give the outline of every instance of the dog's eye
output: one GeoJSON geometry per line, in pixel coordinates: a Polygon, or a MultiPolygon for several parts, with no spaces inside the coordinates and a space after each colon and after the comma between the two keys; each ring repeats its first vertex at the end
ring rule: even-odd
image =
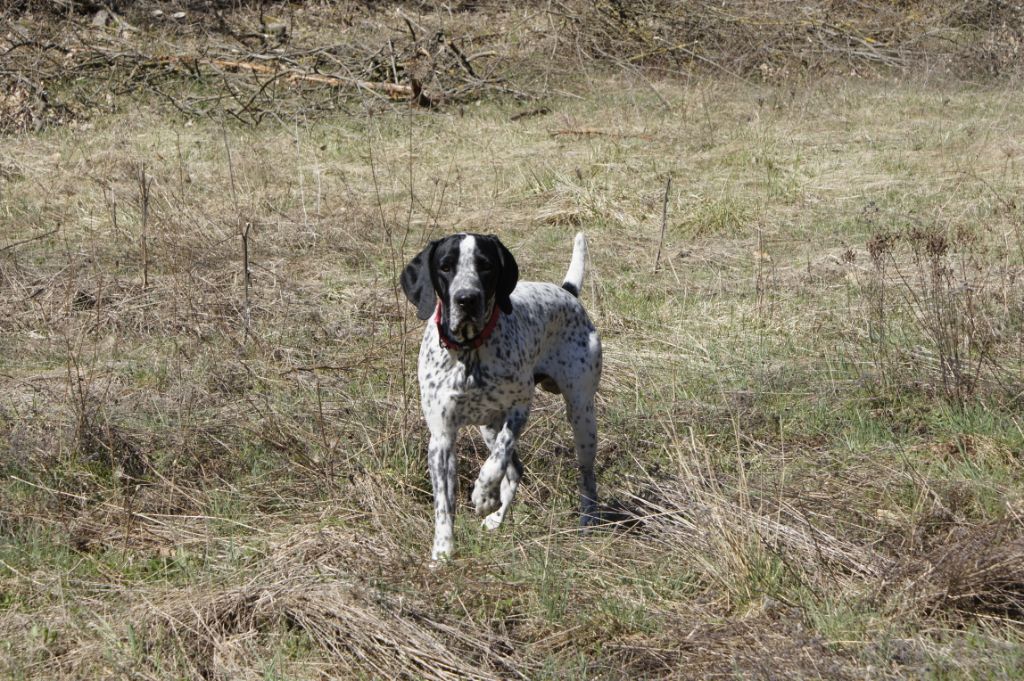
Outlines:
{"type": "Polygon", "coordinates": [[[446,273],[450,272],[451,270],[451,265],[447,263],[442,263],[439,267],[440,271],[446,273]]]}

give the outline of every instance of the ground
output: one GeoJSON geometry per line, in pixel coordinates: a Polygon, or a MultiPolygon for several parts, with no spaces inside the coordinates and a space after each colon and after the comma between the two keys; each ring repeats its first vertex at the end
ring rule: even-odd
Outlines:
{"type": "Polygon", "coordinates": [[[149,101],[6,136],[0,171],[0,673],[8,678],[623,678],[1018,678],[1024,671],[1024,447],[1020,403],[1024,379],[1023,101],[1018,85],[1002,80],[956,81],[894,73],[863,77],[838,74],[777,83],[714,73],[667,79],[608,70],[548,91],[542,105],[498,96],[450,107],[364,104],[302,120],[269,116],[254,126],[149,101]],[[526,474],[511,522],[493,534],[481,530],[467,499],[484,451],[476,433],[461,438],[457,557],[437,569],[429,565],[432,512],[414,370],[422,324],[397,287],[397,273],[428,239],[459,230],[498,234],[516,256],[524,279],[560,282],[578,229],[588,234],[591,260],[581,297],[603,338],[605,366],[599,397],[598,481],[607,525],[579,536],[571,439],[559,398],[539,392],[521,449],[526,474]]]}

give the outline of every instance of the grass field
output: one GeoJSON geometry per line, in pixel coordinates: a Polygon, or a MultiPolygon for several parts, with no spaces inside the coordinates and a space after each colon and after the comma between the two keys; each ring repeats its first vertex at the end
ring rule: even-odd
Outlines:
{"type": "Polygon", "coordinates": [[[499,97],[441,110],[363,105],[301,121],[267,118],[257,126],[185,115],[164,103],[126,99],[105,113],[3,138],[0,172],[0,673],[3,678],[883,678],[1020,678],[1024,673],[1024,288],[1024,101],[1017,82],[833,76],[774,84],[710,75],[668,80],[598,70],[546,94],[547,114],[511,119],[534,106],[499,97]],[[538,393],[521,452],[526,472],[511,523],[492,534],[480,529],[467,498],[484,452],[479,436],[465,431],[460,442],[460,507],[454,560],[438,569],[428,567],[432,514],[414,364],[422,327],[396,285],[398,271],[427,239],[460,230],[498,234],[516,256],[524,279],[561,281],[576,230],[586,231],[592,254],[582,298],[603,337],[606,364],[599,399],[598,483],[609,524],[585,538],[577,534],[574,455],[560,399],[538,393]]]}

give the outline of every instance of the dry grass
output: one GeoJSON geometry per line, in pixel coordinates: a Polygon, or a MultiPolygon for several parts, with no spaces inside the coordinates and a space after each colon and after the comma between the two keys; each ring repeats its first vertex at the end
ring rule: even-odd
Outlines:
{"type": "MultiPolygon", "coordinates": [[[[883,77],[741,81],[651,56],[642,80],[626,60],[673,19],[597,60],[567,18],[618,22],[604,7],[554,3],[552,13],[487,5],[479,13],[403,10],[419,23],[485,39],[497,14],[512,27],[493,75],[542,97],[543,108],[497,92],[433,110],[386,103],[373,93],[333,93],[335,112],[306,106],[325,93],[280,89],[257,127],[214,107],[192,116],[147,91],[111,95],[109,107],[4,138],[0,187],[0,676],[15,678],[720,678],[1015,678],[1022,668],[1024,435],[1019,414],[1024,371],[1022,216],[1017,195],[1024,174],[1019,89],[1011,80],[970,85],[906,63],[883,77]],[[583,297],[604,338],[606,365],[601,390],[599,478],[609,526],[583,538],[575,534],[573,460],[560,401],[538,395],[523,447],[526,476],[511,526],[488,535],[464,508],[457,527],[459,556],[439,571],[426,567],[431,508],[413,366],[421,328],[394,285],[398,269],[428,238],[460,229],[500,233],[529,279],[557,280],[576,229],[588,231],[593,257],[583,297]],[[655,269],[667,174],[673,178],[659,268],[655,269]]],[[[224,47],[224,37],[197,20],[147,46],[224,47]]],[[[483,445],[469,434],[461,442],[460,480],[467,497],[483,445]]],[[[408,34],[400,18],[367,12],[357,16],[364,37],[381,24],[408,34]]],[[[65,101],[103,87],[91,77],[52,87],[65,101]]],[[[181,83],[173,95],[201,100],[212,82],[181,83]]],[[[709,36],[746,36],[742,12],[709,36]]],[[[339,17],[345,5],[308,5],[303,11],[339,17]]],[[[908,3],[884,10],[937,12],[941,5],[908,3]]],[[[25,26],[51,18],[26,2],[25,26]]],[[[295,29],[293,49],[323,37],[295,29]]],[[[259,19],[242,10],[228,17],[236,27],[259,19]]],[[[878,23],[883,11],[841,6],[878,23]]],[[[729,42],[707,55],[723,65],[729,42]]],[[[216,88],[242,87],[233,72],[216,88]]]]}

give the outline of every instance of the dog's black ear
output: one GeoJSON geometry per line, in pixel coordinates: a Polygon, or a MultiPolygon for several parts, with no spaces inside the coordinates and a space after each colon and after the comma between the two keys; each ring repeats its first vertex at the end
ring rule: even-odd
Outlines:
{"type": "Polygon", "coordinates": [[[431,258],[438,242],[432,241],[407,264],[400,277],[400,283],[405,294],[411,303],[417,307],[417,317],[421,320],[427,320],[434,311],[436,304],[436,297],[431,274],[431,258]]]}
{"type": "Polygon", "coordinates": [[[499,255],[500,267],[496,289],[496,303],[503,313],[509,314],[513,311],[510,296],[517,284],[519,276],[518,266],[512,254],[501,242],[498,238],[493,236],[489,237],[493,242],[499,255]]]}

